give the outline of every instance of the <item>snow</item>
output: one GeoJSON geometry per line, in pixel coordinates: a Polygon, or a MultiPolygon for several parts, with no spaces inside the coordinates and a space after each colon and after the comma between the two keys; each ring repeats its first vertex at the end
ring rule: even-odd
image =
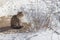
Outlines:
{"type": "Polygon", "coordinates": [[[46,31],[42,31],[41,33],[41,31],[34,33],[21,33],[9,34],[0,34],[0,40],[58,40],[58,36],[59,37],[57,34],[53,33],[51,33],[53,32],[48,30],[46,31]]]}
{"type": "Polygon", "coordinates": [[[13,34],[11,33],[11,34],[4,34],[4,33],[0,33],[0,40],[60,40],[60,35],[58,35],[55,31],[57,31],[59,34],[60,30],[59,29],[60,29],[60,22],[58,20],[60,20],[56,18],[56,17],[60,16],[60,15],[56,16],[56,14],[60,14],[58,13],[60,11],[60,8],[59,7],[60,7],[59,3],[60,4],[60,1],[59,0],[9,0],[9,1],[8,0],[4,1],[5,3],[3,3],[3,5],[0,6],[0,18],[1,16],[14,15],[17,14],[18,11],[23,11],[26,12],[27,15],[26,16],[29,21],[32,22],[32,25],[33,26],[32,29],[30,29],[31,31],[36,31],[36,32],[29,32],[29,33],[19,33],[17,32],[17,33],[13,33],[13,34]],[[50,20],[51,22],[50,22],[51,26],[54,30],[45,29],[43,28],[44,24],[46,24],[48,22],[46,21],[46,17],[48,17],[50,15],[51,20],[50,20]],[[32,21],[33,19],[36,20],[36,19],[40,19],[36,21],[37,22],[37,24],[34,24],[36,22],[32,21]],[[37,28],[39,28],[40,27],[41,29],[37,29],[35,28],[37,26],[37,28]],[[39,21],[38,23],[37,21],[39,21]],[[56,25],[58,25],[56,26],[56,25]],[[58,5],[58,6],[57,6],[58,5]],[[57,13],[56,12],[57,12],[57,13]],[[41,26],[41,27],[40,27],[41,26]],[[36,31],[37,30],[37,31],[36,31]]]}

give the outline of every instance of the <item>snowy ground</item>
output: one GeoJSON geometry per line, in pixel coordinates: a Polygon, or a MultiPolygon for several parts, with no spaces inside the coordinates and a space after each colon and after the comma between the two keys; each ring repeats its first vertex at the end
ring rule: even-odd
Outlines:
{"type": "MultiPolygon", "coordinates": [[[[44,30],[44,28],[43,29],[41,29],[40,30],[34,33],[34,32],[31,33],[30,31],[29,33],[18,33],[18,32],[17,33],[5,34],[4,33],[0,33],[0,40],[60,40],[60,34],[58,34],[60,32],[60,12],[59,12],[60,11],[60,5],[59,5],[60,4],[60,1],[59,0],[10,0],[9,1],[7,0],[2,3],[2,5],[0,4],[1,6],[0,6],[0,18],[1,16],[14,15],[17,14],[18,11],[24,11],[24,12],[27,12],[27,15],[28,16],[27,19],[29,19],[31,21],[31,19],[34,20],[32,18],[30,19],[30,17],[36,17],[36,18],[39,18],[41,16],[42,18],[39,19],[42,20],[42,21],[40,21],[41,22],[41,24],[40,23],[36,25],[39,28],[40,25],[41,25],[41,28],[44,23],[47,23],[47,21],[43,21],[43,20],[46,20],[46,17],[50,16],[50,18],[51,20],[50,20],[51,22],[50,22],[50,27],[52,28],[52,30],[47,29],[47,30],[44,30]],[[33,9],[32,11],[31,9],[33,9]],[[28,14],[28,13],[30,13],[28,14]],[[56,31],[58,31],[56,32],[56,31]],[[57,32],[59,32],[57,33],[57,32]],[[43,22],[42,21],[43,21],[43,22]],[[40,25],[39,25],[40,24],[40,25]]],[[[35,30],[32,30],[32,31],[35,31],[35,30]]],[[[32,22],[33,23],[33,22],[32,22]]],[[[33,27],[34,28],[34,27],[33,27]]]]}
{"type": "Polygon", "coordinates": [[[42,31],[35,33],[21,33],[9,34],[0,34],[0,40],[60,40],[60,35],[55,34],[57,33],[52,33],[54,32],[49,30],[48,31],[44,31],[40,32],[42,31]]]}

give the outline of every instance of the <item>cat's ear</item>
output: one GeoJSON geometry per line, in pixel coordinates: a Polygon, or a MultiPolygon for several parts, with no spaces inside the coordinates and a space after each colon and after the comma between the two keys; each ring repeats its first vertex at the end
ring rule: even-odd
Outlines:
{"type": "Polygon", "coordinates": [[[22,12],[18,12],[17,16],[18,15],[23,13],[22,12]]]}
{"type": "Polygon", "coordinates": [[[23,15],[24,17],[23,12],[18,12],[17,15],[19,17],[23,17],[23,15]]]}

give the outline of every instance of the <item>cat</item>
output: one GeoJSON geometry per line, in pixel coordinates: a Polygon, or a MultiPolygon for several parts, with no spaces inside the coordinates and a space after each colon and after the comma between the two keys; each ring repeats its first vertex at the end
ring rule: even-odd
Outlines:
{"type": "Polygon", "coordinates": [[[12,15],[11,22],[11,27],[14,29],[19,29],[23,27],[21,24],[21,22],[19,18],[18,17],[22,18],[21,17],[23,16],[22,12],[18,12],[18,14],[13,16],[12,15]]]}

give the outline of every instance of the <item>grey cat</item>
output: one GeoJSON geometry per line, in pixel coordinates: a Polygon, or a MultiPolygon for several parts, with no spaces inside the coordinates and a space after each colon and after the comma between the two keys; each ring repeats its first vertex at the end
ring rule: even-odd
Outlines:
{"type": "Polygon", "coordinates": [[[20,25],[20,21],[18,17],[16,16],[23,16],[21,15],[22,13],[23,12],[18,12],[18,14],[13,16],[12,15],[11,22],[11,27],[15,29],[19,29],[23,27],[23,26],[20,25]]]}

